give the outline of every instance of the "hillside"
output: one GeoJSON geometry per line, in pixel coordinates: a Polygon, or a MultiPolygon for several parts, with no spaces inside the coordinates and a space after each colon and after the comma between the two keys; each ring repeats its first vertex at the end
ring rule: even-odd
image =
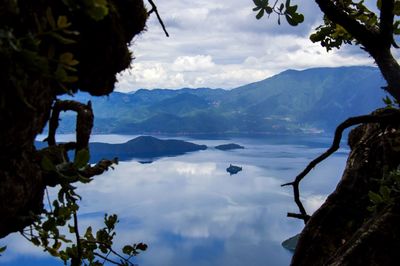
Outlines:
{"type": "Polygon", "coordinates": [[[95,162],[108,157],[112,154],[122,160],[128,160],[133,158],[152,159],[159,157],[171,156],[175,156],[190,152],[208,149],[206,145],[200,145],[180,140],[168,139],[164,140],[148,136],[141,136],[124,143],[118,144],[96,143],[90,143],[90,148],[92,156],[91,161],[95,162]]]}
{"type": "MultiPolygon", "coordinates": [[[[317,68],[300,71],[288,70],[267,79],[229,90],[203,88],[195,89],[165,90],[161,89],[149,90],[142,89],[132,93],[122,93],[116,92],[107,97],[93,98],[81,93],[75,96],[75,100],[86,101],[91,99],[95,113],[94,133],[151,134],[159,133],[172,134],[208,134],[237,133],[241,134],[280,133],[331,132],[339,122],[350,116],[367,113],[383,105],[382,99],[385,95],[381,88],[386,85],[377,68],[369,67],[339,67],[337,68],[317,68]]],[[[66,114],[61,124],[61,131],[70,132],[75,123],[71,114],[66,114]]]]}
{"type": "MultiPolygon", "coordinates": [[[[110,159],[110,154],[115,157],[117,157],[120,161],[124,161],[136,158],[149,160],[153,160],[160,157],[167,157],[181,155],[185,153],[207,149],[207,145],[200,145],[186,141],[171,139],[160,139],[149,136],[140,136],[126,142],[118,144],[112,144],[96,142],[89,143],[89,146],[91,155],[90,162],[95,163],[106,158],[110,159]]],[[[39,149],[47,147],[47,143],[36,141],[35,146],[39,149]]]]}

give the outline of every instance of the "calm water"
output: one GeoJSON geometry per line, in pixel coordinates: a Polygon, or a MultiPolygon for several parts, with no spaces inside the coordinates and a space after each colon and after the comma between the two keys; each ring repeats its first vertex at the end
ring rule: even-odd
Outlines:
{"type": "MultiPolygon", "coordinates": [[[[245,138],[223,139],[186,139],[199,144],[205,144],[211,147],[221,144],[233,142],[246,146],[244,150],[220,151],[213,148],[176,157],[162,158],[150,164],[141,164],[133,160],[120,163],[115,169],[95,178],[92,183],[80,187],[78,192],[83,196],[80,212],[80,230],[90,224],[99,227],[105,213],[118,213],[120,220],[117,232],[117,244],[143,242],[149,244],[149,249],[137,257],[136,262],[143,266],[178,266],[227,265],[231,266],[288,265],[292,254],[280,246],[282,241],[300,232],[303,226],[300,220],[285,218],[288,211],[298,211],[292,201],[291,188],[281,188],[280,184],[290,181],[310,160],[323,151],[329,144],[329,139],[317,137],[268,137],[254,139],[245,138]],[[243,166],[243,171],[231,176],[225,171],[229,164],[243,166]]],[[[302,193],[307,210],[311,212],[317,208],[334,188],[344,168],[347,150],[342,150],[312,171],[303,184],[302,193]]],[[[62,265],[56,261],[47,259],[48,256],[16,234],[0,241],[0,246],[7,245],[8,249],[4,256],[0,258],[0,265],[62,265]]],[[[125,142],[134,136],[104,135],[93,136],[92,140],[113,143],[125,142]]],[[[70,135],[60,136],[60,141],[71,139],[70,135]]]]}

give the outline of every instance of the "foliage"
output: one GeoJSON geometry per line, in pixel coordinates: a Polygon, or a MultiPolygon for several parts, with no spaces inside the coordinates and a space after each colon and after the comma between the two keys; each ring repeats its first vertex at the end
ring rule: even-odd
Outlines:
{"type": "Polygon", "coordinates": [[[387,96],[386,97],[382,99],[387,108],[397,108],[395,107],[400,105],[400,103],[395,99],[390,98],[392,97],[387,96]]]}
{"type": "Polygon", "coordinates": [[[257,19],[261,19],[266,13],[269,17],[274,12],[278,17],[278,24],[282,23],[281,22],[281,17],[284,16],[287,22],[292,26],[296,26],[304,21],[304,16],[297,12],[298,5],[291,5],[290,0],[286,0],[285,4],[281,2],[278,7],[278,0],[272,5],[270,5],[269,0],[253,0],[256,7],[252,10],[258,12],[256,16],[257,19]]]}
{"type": "Polygon", "coordinates": [[[372,212],[377,212],[388,206],[395,204],[395,199],[400,197],[400,168],[396,169],[385,173],[382,179],[376,180],[379,185],[379,189],[375,192],[373,191],[369,191],[368,195],[371,205],[367,209],[372,212]]]}
{"type": "MultiPolygon", "coordinates": [[[[372,10],[382,11],[382,0],[376,0],[376,7],[372,7],[370,3],[365,3],[365,1],[337,0],[325,2],[333,2],[336,8],[345,16],[351,18],[361,26],[373,32],[378,32],[381,21],[377,14],[372,10]]],[[[360,44],[360,38],[355,36],[346,29],[346,25],[332,21],[324,10],[323,24],[317,27],[315,33],[311,34],[310,38],[312,42],[318,42],[329,51],[334,48],[338,49],[344,44],[360,44]]],[[[278,24],[280,24],[280,17],[284,15],[289,24],[293,26],[296,26],[304,21],[303,15],[297,12],[297,5],[291,5],[290,0],[286,0],[285,4],[281,1],[276,0],[272,6],[268,0],[252,0],[256,6],[253,10],[258,12],[255,18],[260,19],[265,13],[269,16],[273,13],[278,14],[278,24]]],[[[391,32],[392,31],[395,36],[400,34],[400,20],[393,21],[391,32]]],[[[394,16],[400,16],[400,1],[394,1],[393,12],[394,16]]],[[[398,47],[395,42],[392,38],[392,43],[394,47],[398,47]]]]}
{"type": "Polygon", "coordinates": [[[24,237],[35,245],[42,247],[44,251],[49,252],[52,256],[60,258],[66,265],[68,261],[72,265],[101,265],[106,262],[118,265],[134,265],[131,261],[132,257],[147,249],[147,245],[142,243],[127,245],[122,248],[121,252],[117,252],[113,247],[113,242],[115,235],[115,226],[118,221],[117,215],[105,215],[104,220],[105,227],[100,229],[94,233],[91,225],[86,229],[84,235],[79,234],[79,230],[77,214],[79,207],[78,201],[82,198],[76,192],[76,187],[71,184],[76,182],[85,183],[89,183],[92,179],[84,175],[85,171],[90,167],[89,163],[90,155],[87,149],[79,150],[76,154],[73,163],[64,157],[61,162],[53,163],[54,159],[52,155],[58,146],[45,149],[41,164],[43,169],[47,175],[56,180],[54,183],[59,185],[58,196],[51,204],[48,193],[48,207],[41,216],[37,217],[35,223],[21,232],[24,237]],[[68,230],[70,234],[65,234],[68,230]],[[74,240],[70,239],[75,236],[74,240]]]}

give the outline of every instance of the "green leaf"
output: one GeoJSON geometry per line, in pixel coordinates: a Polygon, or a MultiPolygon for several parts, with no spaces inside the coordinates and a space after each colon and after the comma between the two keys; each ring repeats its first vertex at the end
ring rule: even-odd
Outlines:
{"type": "Polygon", "coordinates": [[[62,244],[60,241],[58,241],[54,243],[52,247],[55,251],[56,250],[60,249],[60,248],[62,244]]]}
{"type": "Polygon", "coordinates": [[[76,43],[76,41],[68,38],[66,38],[59,34],[55,32],[50,32],[49,35],[56,39],[62,44],[72,44],[76,43]]]}
{"type": "Polygon", "coordinates": [[[46,171],[49,172],[56,171],[56,168],[52,161],[46,156],[43,156],[42,160],[41,161],[41,168],[46,171]]]}
{"type": "Polygon", "coordinates": [[[387,96],[386,97],[382,99],[385,104],[388,105],[392,105],[393,103],[391,99],[387,96]]]}
{"type": "Polygon", "coordinates": [[[256,16],[256,19],[261,19],[264,14],[264,9],[261,9],[256,16]]]}
{"type": "Polygon", "coordinates": [[[106,16],[108,15],[109,11],[108,5],[106,0],[86,0],[84,1],[87,7],[87,12],[91,18],[97,21],[101,20],[106,16]]]}
{"type": "Polygon", "coordinates": [[[90,157],[89,151],[87,149],[83,149],[78,151],[74,159],[74,166],[79,169],[84,167],[88,164],[90,157]]]}
{"type": "Polygon", "coordinates": [[[123,247],[122,252],[127,255],[130,255],[134,250],[132,246],[128,245],[127,245],[123,247]]]}
{"type": "Polygon", "coordinates": [[[7,248],[7,246],[2,246],[4,247],[0,247],[0,253],[3,253],[7,248]]]}
{"type": "Polygon", "coordinates": [[[30,241],[36,246],[40,246],[41,242],[40,241],[37,237],[32,237],[30,241]]]}
{"type": "Polygon", "coordinates": [[[63,82],[68,83],[73,83],[78,81],[79,80],[78,76],[67,76],[63,81],[63,82]]]}
{"type": "Polygon", "coordinates": [[[55,30],[56,28],[56,24],[52,11],[50,7],[48,7],[46,11],[46,17],[49,24],[52,29],[55,30]]]}
{"type": "Polygon", "coordinates": [[[143,251],[147,250],[148,246],[149,245],[142,243],[138,243],[140,244],[137,244],[136,248],[142,251],[143,251]]]}
{"type": "Polygon", "coordinates": [[[368,195],[370,200],[372,203],[377,205],[378,204],[382,203],[383,201],[382,197],[378,194],[374,192],[370,191],[369,191],[368,195]]]}
{"type": "Polygon", "coordinates": [[[85,176],[78,175],[78,179],[80,182],[85,184],[90,182],[93,180],[91,178],[83,177],[85,176]]]}
{"type": "Polygon", "coordinates": [[[377,4],[376,2],[377,6],[377,7],[380,11],[381,10],[382,2],[382,0],[377,0],[377,4]]]}
{"type": "Polygon", "coordinates": [[[390,201],[390,193],[391,193],[390,189],[386,186],[381,186],[379,190],[379,192],[382,197],[382,198],[385,202],[390,201]]]}
{"type": "Polygon", "coordinates": [[[371,212],[375,212],[376,210],[376,206],[369,206],[368,205],[367,210],[371,212]]]}
{"type": "Polygon", "coordinates": [[[63,28],[61,29],[69,27],[71,24],[70,22],[69,24],[66,16],[59,16],[57,20],[57,27],[59,28],[63,28]]]}
{"type": "Polygon", "coordinates": [[[74,66],[78,64],[80,62],[75,59],[73,54],[69,52],[65,52],[67,53],[64,53],[59,56],[59,60],[60,62],[69,66],[74,66]]]}
{"type": "Polygon", "coordinates": [[[258,7],[262,7],[262,1],[260,0],[253,0],[254,4],[258,7]]]}
{"type": "Polygon", "coordinates": [[[75,226],[72,226],[68,224],[69,232],[70,233],[72,234],[75,233],[75,226]]]}

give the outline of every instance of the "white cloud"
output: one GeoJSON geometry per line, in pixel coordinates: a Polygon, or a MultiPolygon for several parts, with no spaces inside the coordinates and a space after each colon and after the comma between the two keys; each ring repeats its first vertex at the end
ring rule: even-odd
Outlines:
{"type": "Polygon", "coordinates": [[[197,55],[195,56],[180,56],[177,58],[175,60],[172,68],[176,71],[200,71],[210,69],[214,67],[215,65],[210,55],[197,55]]]}
{"type": "Polygon", "coordinates": [[[170,88],[193,87],[232,88],[269,77],[287,69],[303,69],[313,67],[372,64],[372,60],[364,53],[355,48],[336,50],[328,53],[318,44],[312,44],[308,37],[323,18],[314,1],[307,1],[299,3],[299,8],[305,15],[305,22],[299,27],[290,27],[284,20],[279,27],[275,17],[256,20],[252,1],[234,0],[215,1],[211,0],[190,1],[186,0],[157,1],[158,9],[171,36],[166,38],[155,16],[150,17],[147,26],[148,30],[137,38],[132,45],[132,49],[136,58],[131,70],[125,72],[120,75],[116,90],[121,91],[132,91],[142,88],[170,88]]]}

